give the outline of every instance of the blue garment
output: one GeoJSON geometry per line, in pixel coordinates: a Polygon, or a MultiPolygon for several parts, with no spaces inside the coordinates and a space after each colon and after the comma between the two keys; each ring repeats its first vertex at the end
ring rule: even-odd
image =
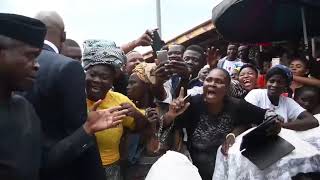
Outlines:
{"type": "Polygon", "coordinates": [[[140,141],[140,134],[138,133],[134,133],[136,134],[130,134],[128,137],[129,141],[128,150],[128,160],[131,164],[135,164],[138,160],[140,157],[143,150],[143,148],[139,147],[140,141]]]}
{"type": "Polygon", "coordinates": [[[176,92],[176,91],[180,84],[181,78],[177,75],[173,75],[171,78],[171,82],[172,86],[171,91],[172,97],[175,98],[177,97],[176,92]]]}

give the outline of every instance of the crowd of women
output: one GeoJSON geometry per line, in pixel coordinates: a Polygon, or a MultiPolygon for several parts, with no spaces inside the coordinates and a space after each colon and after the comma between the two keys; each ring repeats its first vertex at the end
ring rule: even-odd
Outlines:
{"type": "MultiPolygon", "coordinates": [[[[266,130],[266,137],[282,135],[286,132],[309,131],[308,142],[320,149],[318,129],[319,123],[316,118],[320,112],[319,90],[320,86],[319,73],[319,59],[303,56],[287,56],[290,61],[280,59],[280,63],[273,62],[271,56],[264,52],[257,52],[254,60],[249,55],[249,45],[229,43],[224,58],[217,48],[211,47],[206,50],[201,46],[194,44],[187,47],[177,44],[162,47],[161,52],[154,52],[154,59],[144,60],[142,55],[133,49],[139,46],[156,45],[155,31],[147,31],[138,39],[119,47],[114,42],[94,39],[84,41],[82,56],[80,48],[66,42],[63,19],[55,12],[38,12],[36,19],[14,14],[0,13],[0,116],[1,120],[0,179],[46,180],[57,179],[79,179],[138,180],[148,178],[149,169],[154,173],[168,173],[160,168],[153,168],[161,159],[182,159],[181,164],[186,165],[193,163],[191,172],[195,172],[204,180],[211,180],[215,172],[215,167],[222,163],[219,157],[231,155],[231,151],[245,131],[271,119],[275,121],[266,130]],[[74,58],[81,59],[81,64],[74,58]]],[[[312,166],[320,168],[319,154],[312,162],[312,166]]],[[[306,170],[300,173],[312,173],[300,176],[318,176],[311,170],[306,170]]],[[[169,167],[174,174],[174,166],[173,162],[169,167]]],[[[189,171],[180,167],[179,172],[189,171]]],[[[295,169],[293,162],[290,168],[295,169]]]]}
{"type": "Polygon", "coordinates": [[[144,179],[152,165],[168,150],[177,151],[187,156],[198,169],[203,180],[211,180],[216,162],[215,157],[218,149],[222,144],[222,152],[227,156],[229,147],[235,142],[236,136],[253,126],[261,123],[271,115],[277,114],[277,123],[272,132],[276,134],[283,128],[299,131],[304,131],[319,126],[318,120],[313,115],[320,113],[320,99],[319,94],[320,80],[309,75],[308,61],[302,56],[292,57],[289,66],[279,64],[271,67],[271,56],[267,56],[261,53],[260,57],[270,57],[270,60],[243,60],[249,50],[247,45],[228,44],[227,56],[219,60],[218,49],[210,48],[205,52],[203,48],[197,45],[191,45],[185,49],[182,45],[165,46],[163,49],[168,51],[169,55],[167,61],[144,62],[138,52],[132,51],[125,55],[121,48],[117,48],[113,43],[101,40],[85,40],[82,61],[86,74],[87,105],[90,110],[95,102],[102,101],[97,109],[104,109],[117,106],[128,107],[129,111],[119,126],[96,133],[100,154],[108,179],[144,179]],[[117,91],[118,84],[127,85],[126,91],[117,91]],[[239,46],[239,57],[237,52],[239,46]]]}

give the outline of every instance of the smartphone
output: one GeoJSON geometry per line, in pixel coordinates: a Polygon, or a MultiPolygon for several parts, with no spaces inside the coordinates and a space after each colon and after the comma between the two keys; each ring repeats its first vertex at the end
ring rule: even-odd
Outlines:
{"type": "Polygon", "coordinates": [[[168,61],[168,54],[167,50],[159,50],[161,51],[156,51],[157,58],[159,61],[160,62],[164,62],[168,61]]]}
{"type": "Polygon", "coordinates": [[[153,33],[153,42],[152,46],[153,52],[156,52],[161,50],[161,49],[165,44],[163,40],[161,40],[161,38],[157,30],[154,30],[153,33]]]}

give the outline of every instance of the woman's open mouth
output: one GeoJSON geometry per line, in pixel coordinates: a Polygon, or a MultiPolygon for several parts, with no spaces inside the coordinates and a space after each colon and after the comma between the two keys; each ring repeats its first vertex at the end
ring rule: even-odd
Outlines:
{"type": "Polygon", "coordinates": [[[206,98],[215,98],[216,96],[216,91],[214,89],[210,88],[208,88],[208,90],[206,92],[206,98]]]}

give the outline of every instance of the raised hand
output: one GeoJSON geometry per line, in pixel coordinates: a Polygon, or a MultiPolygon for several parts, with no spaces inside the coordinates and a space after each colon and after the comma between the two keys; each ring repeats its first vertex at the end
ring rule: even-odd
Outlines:
{"type": "Polygon", "coordinates": [[[134,118],[136,117],[138,113],[140,113],[132,104],[128,103],[123,103],[119,105],[123,108],[121,109],[127,110],[127,111],[126,115],[134,118]]]}
{"type": "Polygon", "coordinates": [[[215,48],[216,47],[212,47],[208,48],[206,52],[207,58],[207,62],[210,67],[210,68],[214,68],[216,67],[220,57],[220,53],[219,49],[215,48]]]}
{"type": "Polygon", "coordinates": [[[265,116],[265,121],[267,121],[273,119],[275,120],[275,123],[267,129],[267,135],[277,135],[281,130],[281,128],[284,122],[284,118],[281,116],[277,114],[276,113],[274,110],[270,110],[270,109],[266,111],[265,116]]]}
{"type": "Polygon", "coordinates": [[[99,131],[100,131],[114,127],[118,125],[122,122],[122,118],[124,118],[128,112],[128,110],[124,109],[120,106],[115,107],[104,110],[99,110],[97,111],[98,106],[100,105],[102,101],[100,99],[99,101],[95,103],[88,113],[88,117],[86,122],[84,123],[83,127],[86,132],[86,133],[91,135],[99,131]]]}
{"type": "Polygon", "coordinates": [[[126,116],[129,116],[133,118],[135,122],[135,130],[142,130],[145,126],[147,122],[146,119],[145,114],[141,113],[133,104],[127,103],[123,103],[121,104],[120,105],[122,110],[126,110],[126,116]]]}
{"type": "Polygon", "coordinates": [[[162,84],[166,81],[169,80],[170,76],[170,72],[168,68],[166,67],[168,62],[162,62],[158,65],[157,66],[155,70],[154,69],[155,79],[155,84],[158,85],[162,84]]]}
{"type": "Polygon", "coordinates": [[[222,145],[221,150],[222,154],[226,156],[228,155],[229,148],[235,143],[235,137],[233,136],[227,136],[226,139],[222,145]]]}
{"type": "Polygon", "coordinates": [[[147,108],[145,114],[147,119],[149,123],[158,122],[160,119],[158,114],[156,110],[156,108],[147,108]]]}
{"type": "Polygon", "coordinates": [[[152,31],[148,30],[146,30],[144,34],[140,35],[142,36],[140,37],[136,40],[135,41],[136,47],[141,46],[150,46],[152,43],[153,35],[152,31]]]}
{"type": "Polygon", "coordinates": [[[188,64],[186,62],[180,61],[170,61],[168,65],[165,66],[170,69],[171,74],[175,73],[179,75],[181,77],[186,78],[184,79],[189,79],[191,74],[191,68],[189,68],[188,64]]]}
{"type": "Polygon", "coordinates": [[[184,94],[184,89],[185,88],[181,87],[180,92],[178,98],[174,99],[170,105],[169,107],[169,111],[167,113],[170,117],[174,118],[180,115],[184,112],[186,111],[186,110],[190,105],[190,103],[188,102],[186,102],[184,94]]]}

